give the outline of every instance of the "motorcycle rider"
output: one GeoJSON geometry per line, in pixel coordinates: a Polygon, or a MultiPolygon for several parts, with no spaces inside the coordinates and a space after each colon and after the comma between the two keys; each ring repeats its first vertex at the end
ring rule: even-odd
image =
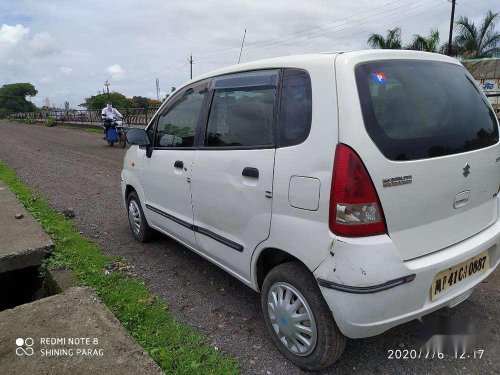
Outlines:
{"type": "Polygon", "coordinates": [[[123,117],[120,112],[116,109],[112,107],[112,104],[109,100],[106,107],[102,109],[101,115],[104,125],[104,132],[105,136],[104,139],[106,139],[107,133],[107,132],[111,126],[114,119],[115,120],[122,119],[123,117]]]}

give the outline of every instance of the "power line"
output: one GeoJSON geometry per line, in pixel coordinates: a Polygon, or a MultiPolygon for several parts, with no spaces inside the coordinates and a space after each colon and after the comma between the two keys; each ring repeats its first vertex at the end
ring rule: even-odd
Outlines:
{"type": "MultiPolygon", "coordinates": [[[[388,27],[394,25],[399,24],[403,21],[410,19],[411,19],[417,14],[419,14],[427,10],[426,8],[422,9],[418,12],[413,14],[408,15],[407,17],[401,18],[395,21],[393,21],[389,23],[384,23],[378,26],[388,27]]],[[[366,29],[361,28],[356,31],[357,32],[352,32],[352,30],[348,30],[350,31],[349,35],[352,36],[358,35],[362,33],[366,33],[366,29]]],[[[436,5],[436,7],[444,5],[444,3],[441,3],[436,5]]]]}
{"type": "MultiPolygon", "coordinates": [[[[342,25],[333,26],[295,37],[282,41],[278,41],[271,43],[267,46],[263,45],[252,49],[251,47],[246,48],[246,52],[253,53],[265,51],[274,48],[294,44],[295,40],[302,39],[297,42],[303,42],[312,39],[327,35],[337,31],[343,31],[351,28],[353,23],[357,23],[354,27],[383,19],[389,16],[395,15],[415,10],[417,8],[437,2],[442,0],[433,0],[429,2],[415,6],[414,5],[426,0],[419,0],[413,3],[414,7],[408,8],[409,3],[385,11],[379,12],[375,17],[369,14],[363,17],[356,19],[351,22],[346,23],[342,25]],[[357,22],[369,18],[369,21],[361,23],[357,22]],[[406,8],[397,12],[393,12],[402,8],[406,8]]],[[[203,59],[212,59],[226,57],[230,55],[224,54],[222,55],[206,57],[203,59]]],[[[344,19],[352,18],[353,16],[347,17],[344,19]]]]}
{"type": "MultiPolygon", "coordinates": [[[[327,22],[323,24],[301,30],[296,32],[265,40],[245,44],[245,50],[251,53],[260,53],[269,50],[269,47],[275,48],[283,46],[287,46],[294,44],[294,40],[302,39],[298,43],[322,36],[321,34],[347,30],[350,27],[345,27],[355,22],[371,17],[371,15],[355,19],[354,18],[391,5],[404,0],[394,0],[389,2],[353,15],[327,22]],[[324,29],[324,26],[340,22],[344,24],[334,25],[324,29]],[[317,29],[316,31],[302,35],[297,35],[303,32],[317,29]],[[345,22],[350,19],[354,19],[349,23],[345,22]],[[334,30],[339,27],[344,27],[343,29],[334,30]]],[[[394,15],[415,9],[416,8],[408,8],[402,12],[390,13],[396,10],[406,7],[411,4],[406,3],[400,6],[391,8],[377,13],[376,17],[383,15],[386,16],[394,15]]],[[[157,76],[162,76],[170,73],[183,64],[182,59],[178,62],[166,67],[165,70],[156,73],[157,76]]],[[[225,54],[202,56],[198,56],[198,59],[206,60],[213,59],[218,59],[232,56],[233,53],[229,54],[225,54]]],[[[138,79],[127,79],[124,81],[133,82],[148,81],[151,78],[145,77],[138,79]]],[[[232,50],[236,52],[235,47],[232,48],[215,50],[212,53],[232,50]]],[[[190,60],[190,77],[192,77],[192,64],[190,60]]],[[[414,5],[425,0],[420,0],[412,4],[414,5]]],[[[375,21],[372,18],[369,23],[375,21]]],[[[376,20],[383,19],[379,17],[376,20]]],[[[355,27],[359,26],[360,24],[355,25],[355,27]]]]}
{"type": "MultiPolygon", "coordinates": [[[[373,8],[370,8],[362,12],[354,14],[350,16],[344,17],[341,19],[335,19],[319,25],[299,30],[292,33],[286,34],[276,37],[265,40],[247,43],[247,45],[250,48],[255,45],[259,45],[261,44],[268,45],[269,42],[274,41],[285,38],[289,36],[293,36],[308,31],[321,28],[330,24],[339,22],[343,22],[347,19],[355,17],[390,5],[404,0],[394,0],[387,3],[378,6],[373,8]]],[[[229,48],[221,49],[211,51],[211,53],[223,52],[233,50],[237,53],[237,47],[233,47],[229,48]]],[[[197,57],[201,58],[202,56],[197,57]]]]}
{"type": "MultiPolygon", "coordinates": [[[[268,46],[269,42],[276,41],[283,38],[299,34],[306,31],[317,29],[336,22],[344,22],[348,19],[353,18],[360,15],[365,14],[389,5],[403,1],[404,0],[394,0],[389,2],[353,15],[339,19],[332,20],[323,24],[311,27],[269,39],[244,44],[249,47],[255,49],[268,46]]],[[[156,73],[157,76],[161,76],[174,70],[182,64],[182,60],[178,60],[179,62],[165,67],[165,70],[156,73]]],[[[203,60],[220,58],[232,55],[233,54],[225,54],[221,55],[197,56],[203,60]]],[[[223,52],[233,50],[237,52],[236,47],[214,50],[211,53],[223,52]]],[[[126,79],[126,81],[134,82],[139,81],[146,81],[150,79],[148,76],[143,78],[135,79],[126,79]]],[[[323,28],[317,31],[325,31],[323,28]]],[[[399,8],[394,8],[391,10],[398,9],[399,8]]],[[[290,40],[288,39],[284,41],[290,40]]]]}
{"type": "Polygon", "coordinates": [[[464,1],[465,0],[460,0],[460,2],[455,2],[457,6],[458,5],[462,4],[467,6],[475,10],[480,12],[484,12],[484,10],[478,8],[469,3],[464,1]]]}
{"type": "MultiPolygon", "coordinates": [[[[346,26],[365,19],[374,17],[371,13],[361,18],[353,19],[354,18],[380,8],[381,6],[378,7],[370,9],[366,11],[343,18],[341,21],[335,21],[329,22],[341,22],[341,25],[334,25],[307,33],[294,36],[292,36],[298,33],[288,34],[293,37],[284,38],[282,37],[277,38],[272,42],[253,47],[248,44],[247,45],[246,51],[254,52],[259,50],[268,50],[268,47],[273,47],[281,45],[285,43],[288,44],[292,41],[309,37],[305,40],[311,39],[310,36],[314,35],[318,37],[325,33],[329,33],[339,27],[346,26]],[[354,20],[347,22],[350,19],[354,20]],[[284,40],[276,40],[277,39],[282,39],[284,40]]],[[[400,6],[391,8],[377,13],[375,17],[381,16],[402,8],[407,8],[403,11],[408,11],[412,9],[407,6],[411,4],[403,4],[400,6]]],[[[225,56],[223,55],[205,57],[206,59],[225,56]]],[[[413,5],[426,0],[419,0],[413,3],[413,5]]],[[[385,4],[390,4],[401,1],[400,0],[385,4]]],[[[314,29],[319,27],[309,29],[314,29]]]]}
{"type": "MultiPolygon", "coordinates": [[[[350,23],[333,27],[322,31],[323,34],[318,34],[318,32],[310,33],[298,38],[292,38],[278,46],[270,46],[249,51],[246,52],[252,54],[261,53],[275,48],[293,45],[293,44],[302,43],[309,40],[324,36],[332,35],[331,34],[353,29],[363,25],[369,24],[373,22],[382,20],[390,16],[396,16],[408,12],[412,12],[419,8],[428,6],[442,0],[432,0],[408,9],[397,10],[402,7],[394,8],[388,11],[380,12],[377,16],[373,17],[370,15],[355,20],[350,23]],[[358,21],[369,18],[369,20],[360,23],[358,21]],[[357,22],[353,27],[352,22],[357,22]],[[300,40],[294,41],[297,39],[302,39],[300,40]]],[[[419,3],[426,0],[418,0],[414,5],[419,3]]],[[[219,57],[227,57],[222,55],[219,57]]]]}
{"type": "MultiPolygon", "coordinates": [[[[300,30],[296,32],[265,40],[249,43],[242,42],[240,49],[240,55],[244,44],[246,53],[255,54],[259,54],[267,51],[271,49],[289,46],[296,44],[300,44],[309,40],[339,32],[355,29],[359,29],[360,26],[384,19],[389,16],[394,16],[415,10],[415,9],[429,5],[441,0],[435,0],[414,6],[426,0],[419,0],[410,4],[407,3],[379,12],[376,15],[368,14],[378,9],[386,7],[404,0],[394,0],[387,3],[341,19],[342,20],[333,20],[320,25],[300,30]],[[358,22],[369,18],[368,22],[358,22]],[[334,23],[340,23],[340,24],[324,27],[334,23]],[[305,34],[300,34],[310,30],[315,30],[305,34]],[[352,22],[345,22],[351,18],[352,22]],[[363,17],[358,17],[363,14],[367,15],[363,17]],[[400,8],[405,8],[399,12],[400,8]],[[408,6],[413,5],[413,7],[408,6]]],[[[180,66],[184,64],[183,60],[177,60],[179,61],[168,66],[162,71],[155,74],[157,77],[169,74],[180,66]]],[[[234,52],[224,54],[204,56],[199,56],[196,58],[204,60],[218,59],[226,57],[234,56],[234,52]]],[[[123,81],[130,82],[148,81],[150,78],[145,77],[137,79],[127,79],[123,81]]],[[[192,71],[194,62],[191,54],[188,60],[190,67],[190,79],[193,75],[192,71]]],[[[212,52],[236,51],[234,46],[233,48],[215,50],[212,52]]]]}

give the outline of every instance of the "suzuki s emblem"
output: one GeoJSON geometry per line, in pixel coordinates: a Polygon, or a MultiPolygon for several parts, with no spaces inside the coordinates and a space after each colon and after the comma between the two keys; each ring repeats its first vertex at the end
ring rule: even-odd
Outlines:
{"type": "Polygon", "coordinates": [[[467,178],[470,173],[470,165],[467,163],[463,169],[463,173],[462,173],[465,178],[467,178]]]}

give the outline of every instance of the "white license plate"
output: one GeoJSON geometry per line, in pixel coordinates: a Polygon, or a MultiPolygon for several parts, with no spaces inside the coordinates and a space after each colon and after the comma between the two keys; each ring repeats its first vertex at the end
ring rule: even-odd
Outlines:
{"type": "Polygon", "coordinates": [[[489,253],[486,251],[466,261],[440,272],[434,277],[431,289],[431,300],[433,301],[441,297],[450,288],[466,280],[486,272],[489,268],[489,253]]]}

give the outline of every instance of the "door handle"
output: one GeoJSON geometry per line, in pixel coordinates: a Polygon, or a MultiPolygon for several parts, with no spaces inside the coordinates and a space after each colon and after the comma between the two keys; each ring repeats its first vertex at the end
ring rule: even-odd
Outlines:
{"type": "Polygon", "coordinates": [[[174,167],[176,168],[180,168],[181,170],[184,166],[184,165],[183,161],[181,161],[177,160],[176,162],[175,160],[174,167]]]}
{"type": "Polygon", "coordinates": [[[249,167],[245,167],[242,172],[242,176],[254,178],[259,178],[259,171],[257,168],[249,167]]]}

